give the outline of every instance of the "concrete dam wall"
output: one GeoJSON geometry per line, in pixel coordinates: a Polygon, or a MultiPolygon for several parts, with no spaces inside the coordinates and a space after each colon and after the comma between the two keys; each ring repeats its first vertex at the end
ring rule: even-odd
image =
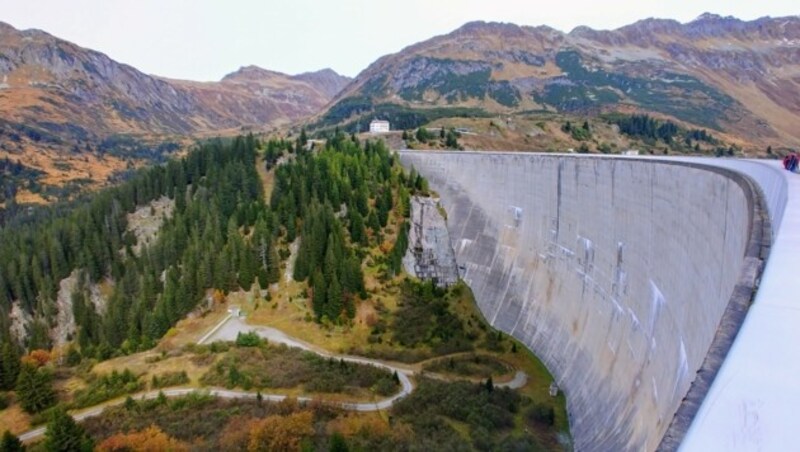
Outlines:
{"type": "MultiPolygon", "coordinates": [[[[448,228],[462,278],[471,286],[481,311],[495,327],[521,340],[547,365],[566,394],[574,445],[577,450],[656,450],[665,435],[706,358],[735,289],[740,286],[751,238],[754,194],[743,181],[722,170],[715,171],[688,164],[618,158],[599,158],[507,153],[431,152],[400,152],[401,163],[418,170],[439,194],[447,215],[448,228]]],[[[746,306],[736,314],[743,319],[746,306]]]]}

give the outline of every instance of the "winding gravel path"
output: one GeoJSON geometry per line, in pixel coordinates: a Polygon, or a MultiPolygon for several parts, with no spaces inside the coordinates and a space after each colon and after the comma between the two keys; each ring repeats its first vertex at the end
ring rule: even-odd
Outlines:
{"type": "MultiPolygon", "coordinates": [[[[254,332],[271,342],[299,348],[324,356],[349,362],[383,368],[391,372],[396,372],[401,384],[401,390],[393,396],[374,402],[331,402],[331,404],[346,410],[365,412],[388,409],[398,400],[410,394],[414,388],[409,376],[413,375],[414,371],[379,361],[355,356],[333,354],[325,350],[290,336],[275,328],[249,325],[242,319],[236,316],[228,315],[199,340],[197,344],[205,344],[217,341],[234,341],[239,333],[254,332]]],[[[150,391],[130,396],[137,400],[155,399],[161,391],[166,397],[177,397],[200,391],[216,397],[231,399],[253,399],[257,397],[257,393],[216,388],[200,389],[196,388],[174,388],[158,391],[150,391]]],[[[123,404],[125,400],[119,399],[72,415],[75,420],[80,422],[88,418],[100,415],[106,408],[123,404]]],[[[523,387],[527,382],[527,375],[521,371],[517,371],[514,378],[510,382],[496,384],[496,386],[517,389],[523,387]]],[[[41,437],[46,432],[46,427],[42,426],[19,435],[20,440],[27,442],[41,437]]],[[[280,402],[289,396],[277,394],[261,394],[265,401],[280,402]]],[[[296,397],[297,401],[308,402],[320,399],[309,397],[296,397]]]]}

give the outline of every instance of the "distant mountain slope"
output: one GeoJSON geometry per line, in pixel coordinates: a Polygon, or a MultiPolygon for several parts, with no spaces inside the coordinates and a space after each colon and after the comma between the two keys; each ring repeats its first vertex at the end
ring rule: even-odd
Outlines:
{"type": "Polygon", "coordinates": [[[365,123],[372,117],[387,117],[402,127],[411,127],[435,117],[545,111],[564,113],[593,114],[610,111],[641,111],[671,117],[684,123],[728,133],[750,143],[800,144],[800,44],[800,17],[764,18],[749,22],[707,14],[685,24],[670,20],[649,19],[612,31],[598,31],[582,26],[567,34],[547,27],[522,27],[511,24],[472,22],[452,32],[409,47],[396,54],[384,56],[358,75],[317,119],[317,125],[365,123]]]}
{"type": "Polygon", "coordinates": [[[271,126],[284,124],[314,113],[326,104],[347,79],[329,70],[294,77],[253,67],[247,67],[225,77],[221,82],[203,83],[170,80],[146,75],[129,66],[115,62],[104,54],[80,47],[37,30],[18,31],[9,25],[0,23],[0,77],[3,83],[0,92],[0,114],[6,120],[39,126],[47,131],[82,138],[86,136],[128,132],[185,134],[244,126],[271,126]]]}
{"type": "Polygon", "coordinates": [[[88,185],[104,184],[118,173],[147,160],[163,158],[164,153],[175,150],[180,142],[198,134],[210,134],[247,127],[262,129],[282,126],[319,112],[350,79],[339,75],[329,69],[292,76],[251,66],[242,68],[219,81],[207,83],[173,80],[147,75],[130,66],[118,63],[102,53],[83,48],[38,30],[20,31],[0,21],[0,159],[10,165],[22,165],[26,178],[21,182],[0,184],[0,210],[9,199],[25,202],[41,202],[66,196],[88,185]]]}

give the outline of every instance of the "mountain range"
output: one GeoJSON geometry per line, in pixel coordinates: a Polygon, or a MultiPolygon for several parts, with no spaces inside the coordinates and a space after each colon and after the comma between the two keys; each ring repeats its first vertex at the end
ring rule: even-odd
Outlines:
{"type": "MultiPolygon", "coordinates": [[[[492,130],[476,146],[542,149],[562,149],[578,143],[558,130],[564,120],[598,120],[601,138],[594,138],[596,150],[610,143],[620,150],[631,144],[613,137],[621,135],[606,115],[643,113],[690,130],[703,130],[720,139],[713,142],[762,153],[769,145],[782,150],[800,145],[800,17],[764,18],[751,21],[705,14],[688,23],[651,18],[611,31],[579,27],[568,33],[544,26],[533,27],[502,23],[471,22],[446,35],[437,36],[380,58],[351,80],[329,69],[292,76],[253,66],[243,67],[217,82],[174,80],[142,73],[99,52],[77,46],[40,30],[20,30],[0,22],[0,157],[15,161],[29,177],[28,192],[36,190],[35,174],[45,186],[108,178],[178,145],[154,149],[137,144],[139,140],[185,142],[199,136],[236,133],[242,130],[278,131],[302,125],[317,132],[336,127],[363,132],[371,119],[389,119],[394,129],[409,129],[449,118],[488,118],[491,126],[499,124],[490,118],[529,119],[520,140],[499,141],[492,130]],[[530,136],[551,136],[557,139],[539,142],[530,136]]],[[[14,194],[0,186],[0,203],[14,194]]]]}
{"type": "Polygon", "coordinates": [[[38,30],[19,31],[7,24],[0,23],[0,75],[2,82],[0,93],[0,113],[4,119],[42,128],[47,131],[79,138],[118,133],[143,133],[188,134],[248,126],[280,126],[318,111],[350,80],[329,69],[292,76],[251,66],[242,68],[219,81],[207,83],[173,80],[145,74],[130,66],[116,62],[104,54],[83,48],[38,30]]]}
{"type": "Polygon", "coordinates": [[[363,71],[335,98],[332,106],[315,120],[321,125],[349,122],[358,117],[385,117],[404,127],[445,115],[512,114],[539,112],[591,115],[610,111],[643,112],[674,119],[685,124],[726,133],[752,145],[768,144],[798,146],[800,135],[800,17],[764,18],[751,21],[705,14],[686,25],[673,20],[648,19],[611,31],[600,31],[580,26],[567,34],[545,26],[532,27],[501,23],[471,22],[450,33],[411,46],[380,59],[363,71]]]}

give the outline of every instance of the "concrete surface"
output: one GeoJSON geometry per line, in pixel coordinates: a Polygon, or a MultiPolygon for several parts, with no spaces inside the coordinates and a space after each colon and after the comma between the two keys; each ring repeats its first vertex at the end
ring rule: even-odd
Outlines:
{"type": "MultiPolygon", "coordinates": [[[[440,195],[463,279],[470,285],[485,316],[496,327],[518,338],[545,362],[566,394],[572,433],[576,450],[656,450],[669,428],[671,442],[661,447],[667,451],[680,442],[744,319],[769,243],[769,219],[782,217],[780,187],[762,198],[751,180],[721,167],[739,165],[730,160],[715,169],[703,168],[700,162],[630,158],[606,158],[516,153],[429,152],[402,151],[399,158],[407,166],[414,166],[440,195]],[[695,394],[699,401],[682,405],[686,393],[695,394]],[[672,423],[680,407],[683,417],[672,423]]],[[[779,185],[773,169],[747,164],[761,172],[761,186],[779,185]]]]}
{"type": "Polygon", "coordinates": [[[800,417],[796,414],[800,402],[800,347],[800,251],[800,175],[787,172],[776,162],[757,162],[760,167],[757,174],[754,168],[742,168],[759,183],[771,208],[770,215],[773,219],[774,242],[753,304],[749,311],[739,334],[701,406],[680,449],[684,451],[780,451],[797,450],[797,436],[800,431],[800,417]]]}

